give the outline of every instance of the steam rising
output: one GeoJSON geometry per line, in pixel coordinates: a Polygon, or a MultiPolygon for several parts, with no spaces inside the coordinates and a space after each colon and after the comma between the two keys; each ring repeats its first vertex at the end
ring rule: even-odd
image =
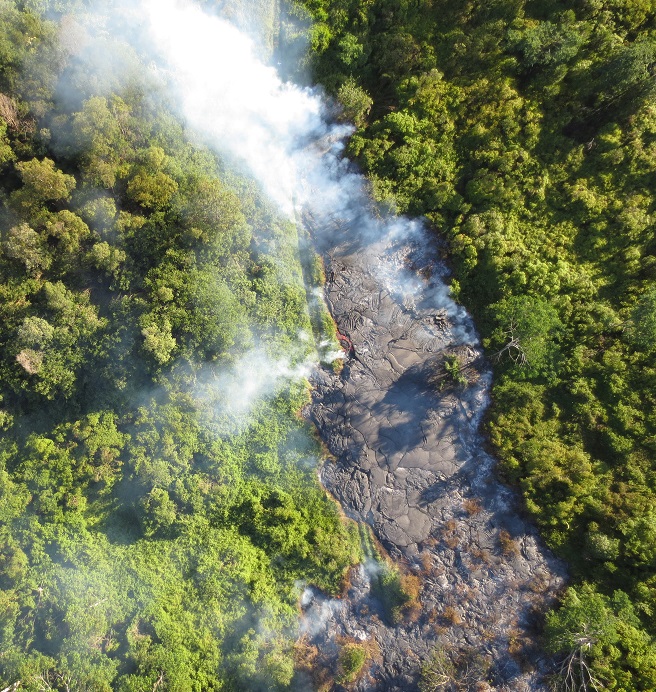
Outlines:
{"type": "Polygon", "coordinates": [[[382,219],[372,211],[364,180],[341,156],[350,127],[330,123],[325,105],[319,93],[282,81],[275,69],[263,63],[252,40],[223,18],[207,14],[196,4],[172,0],[144,0],[143,14],[147,32],[155,46],[157,70],[178,96],[182,113],[188,124],[212,146],[234,162],[246,168],[257,180],[268,197],[291,219],[308,213],[316,222],[318,240],[331,230],[348,228],[349,241],[378,254],[381,280],[408,305],[418,300],[446,310],[456,323],[453,340],[472,344],[477,341],[473,326],[465,311],[454,303],[445,284],[439,281],[426,296],[424,285],[395,259],[389,248],[425,243],[425,231],[420,223],[402,218],[382,219]]]}
{"type": "Polygon", "coordinates": [[[307,635],[311,638],[324,631],[335,614],[344,609],[344,602],[336,599],[332,599],[326,598],[323,594],[310,587],[306,587],[301,596],[300,603],[303,613],[300,625],[300,633],[307,635]]]}

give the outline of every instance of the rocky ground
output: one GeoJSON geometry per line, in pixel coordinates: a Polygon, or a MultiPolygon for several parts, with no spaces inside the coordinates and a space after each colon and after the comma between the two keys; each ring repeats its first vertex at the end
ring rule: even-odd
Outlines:
{"type": "Polygon", "coordinates": [[[313,400],[308,413],[334,457],[322,469],[321,479],[349,516],[370,526],[379,542],[407,576],[406,580],[417,592],[420,608],[410,608],[400,625],[386,623],[380,600],[370,591],[375,563],[360,567],[352,574],[351,587],[344,599],[332,600],[309,588],[303,597],[304,635],[302,642],[312,660],[316,685],[322,686],[321,667],[335,671],[337,651],[347,642],[359,642],[370,656],[361,677],[350,686],[358,690],[414,690],[421,665],[438,645],[458,668],[444,689],[541,690],[551,664],[537,646],[535,634],[540,617],[564,581],[564,569],[542,545],[534,529],[521,514],[517,497],[494,477],[494,459],[485,451],[478,425],[486,404],[490,378],[468,317],[447,299],[433,251],[385,243],[354,243],[344,231],[324,251],[327,278],[326,299],[340,332],[346,360],[340,374],[324,368],[315,374],[313,400]],[[457,384],[445,369],[445,357],[455,357],[468,384],[457,384]]]}

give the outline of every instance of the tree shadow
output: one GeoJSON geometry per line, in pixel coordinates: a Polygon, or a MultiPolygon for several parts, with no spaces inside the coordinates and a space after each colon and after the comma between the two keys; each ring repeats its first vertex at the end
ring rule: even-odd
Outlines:
{"type": "Polygon", "coordinates": [[[377,440],[371,440],[382,453],[405,453],[419,447],[425,447],[427,441],[426,432],[432,424],[429,417],[438,402],[436,395],[428,389],[428,368],[422,365],[408,369],[394,382],[389,387],[383,399],[373,407],[371,413],[378,420],[386,420],[389,425],[380,425],[377,440]]]}

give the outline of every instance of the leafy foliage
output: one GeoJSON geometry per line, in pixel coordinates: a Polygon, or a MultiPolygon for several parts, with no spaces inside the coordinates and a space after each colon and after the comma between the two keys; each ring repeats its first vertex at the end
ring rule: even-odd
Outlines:
{"type": "Polygon", "coordinates": [[[362,645],[352,643],[348,643],[341,649],[339,657],[340,673],[338,678],[341,683],[351,683],[355,681],[365,665],[367,658],[367,653],[365,649],[362,645]]]}

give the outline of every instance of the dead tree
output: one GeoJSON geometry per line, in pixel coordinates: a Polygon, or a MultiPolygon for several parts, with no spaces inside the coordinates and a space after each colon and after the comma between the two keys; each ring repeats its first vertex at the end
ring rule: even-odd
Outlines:
{"type": "Polygon", "coordinates": [[[604,689],[604,685],[593,673],[587,660],[586,656],[590,649],[598,640],[593,636],[582,634],[573,640],[575,646],[562,662],[552,684],[552,689],[557,692],[600,692],[604,689]]]}
{"type": "Polygon", "coordinates": [[[509,327],[504,334],[508,340],[506,344],[494,355],[495,359],[498,363],[506,352],[515,365],[523,366],[528,363],[528,358],[520,338],[517,332],[518,330],[516,323],[512,320],[509,327]]]}

